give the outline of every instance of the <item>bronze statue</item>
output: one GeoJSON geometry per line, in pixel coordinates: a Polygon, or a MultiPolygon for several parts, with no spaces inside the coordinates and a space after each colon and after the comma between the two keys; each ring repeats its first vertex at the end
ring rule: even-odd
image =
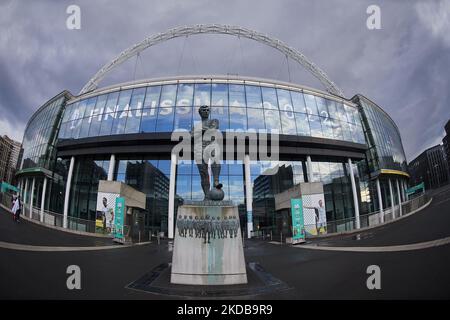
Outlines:
{"type": "MultiPolygon", "coordinates": [[[[196,155],[195,159],[202,158],[201,163],[197,163],[198,168],[201,180],[201,184],[204,194],[204,200],[212,200],[221,201],[224,197],[224,193],[222,189],[222,185],[219,181],[219,178],[221,167],[220,163],[216,163],[214,160],[211,165],[211,169],[213,177],[213,185],[214,189],[210,190],[210,178],[208,170],[208,164],[203,157],[203,152],[207,146],[213,142],[211,141],[206,141],[202,139],[202,145],[201,154],[196,155]]],[[[199,108],[199,114],[202,120],[202,128],[201,133],[203,138],[204,133],[209,129],[219,129],[219,121],[216,119],[209,119],[210,107],[206,105],[204,105],[199,108]]],[[[215,156],[215,154],[213,153],[210,155],[215,156]]]]}

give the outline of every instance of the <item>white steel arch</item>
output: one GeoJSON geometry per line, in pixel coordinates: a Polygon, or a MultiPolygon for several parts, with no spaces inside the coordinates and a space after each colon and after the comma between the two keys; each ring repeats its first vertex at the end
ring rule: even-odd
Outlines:
{"type": "Polygon", "coordinates": [[[332,81],[328,77],[323,71],[300,52],[277,39],[261,33],[252,30],[237,26],[222,25],[216,24],[199,24],[192,26],[183,26],[170,29],[165,32],[148,37],[141,42],[129,47],[108,63],[103,66],[84,86],[80,92],[80,95],[96,89],[98,84],[108,72],[125,61],[146,49],[157,44],[174,38],[198,34],[226,34],[253,40],[271,47],[286,55],[301,65],[318,79],[324,86],[329,93],[335,94],[344,97],[343,91],[332,81]]]}

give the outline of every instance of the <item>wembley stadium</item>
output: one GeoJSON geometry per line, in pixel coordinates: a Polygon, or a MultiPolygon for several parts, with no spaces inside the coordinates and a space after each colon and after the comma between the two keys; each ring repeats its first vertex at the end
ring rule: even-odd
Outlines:
{"type": "MultiPolygon", "coordinates": [[[[203,199],[200,175],[194,161],[179,161],[172,151],[177,142],[172,139],[173,132],[190,131],[200,119],[198,108],[204,105],[210,106],[210,119],[218,119],[225,138],[235,132],[267,132],[276,136],[278,143],[278,160],[268,160],[248,156],[224,158],[220,174],[226,199],[238,206],[242,226],[253,224],[252,236],[260,233],[289,234],[288,212],[275,208],[275,196],[303,182],[321,182],[323,186],[328,234],[369,226],[375,218],[382,222],[391,219],[396,213],[395,206],[407,200],[405,192],[409,177],[400,133],[395,123],[381,107],[361,94],[346,98],[341,90],[324,72],[297,50],[276,39],[245,28],[220,25],[197,25],[172,29],[148,38],[125,50],[100,69],[76,96],[64,90],[38,108],[29,120],[24,133],[22,162],[16,176],[25,205],[24,215],[53,226],[89,233],[99,232],[96,227],[97,195],[100,180],[119,181],[145,194],[145,209],[133,209],[127,223],[138,225],[143,234],[160,233],[173,238],[177,207],[185,201],[203,199]],[[293,83],[245,76],[203,75],[169,77],[139,80],[102,87],[97,85],[112,69],[149,47],[173,38],[206,33],[244,37],[274,48],[300,64],[324,85],[321,90],[293,83]]],[[[252,143],[246,140],[246,149],[252,143]]]]}

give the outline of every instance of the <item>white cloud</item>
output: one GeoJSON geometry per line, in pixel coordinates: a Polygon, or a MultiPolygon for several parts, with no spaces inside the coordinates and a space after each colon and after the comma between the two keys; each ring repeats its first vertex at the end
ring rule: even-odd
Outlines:
{"type": "Polygon", "coordinates": [[[25,126],[22,124],[13,124],[7,120],[3,118],[0,118],[0,134],[1,136],[6,135],[11,138],[17,141],[22,142],[25,126]]]}
{"type": "Polygon", "coordinates": [[[450,47],[450,0],[442,0],[438,1],[420,2],[415,5],[415,8],[419,18],[423,25],[430,31],[434,37],[440,38],[446,46],[450,47]]]}

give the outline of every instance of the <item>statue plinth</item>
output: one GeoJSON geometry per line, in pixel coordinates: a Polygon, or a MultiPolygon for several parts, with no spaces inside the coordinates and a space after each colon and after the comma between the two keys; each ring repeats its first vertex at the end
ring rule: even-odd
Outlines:
{"type": "Polygon", "coordinates": [[[231,202],[223,201],[202,201],[198,202],[191,202],[179,207],[178,211],[174,244],[171,275],[171,283],[193,285],[227,285],[247,283],[247,278],[238,211],[237,206],[233,206],[231,202]]]}

